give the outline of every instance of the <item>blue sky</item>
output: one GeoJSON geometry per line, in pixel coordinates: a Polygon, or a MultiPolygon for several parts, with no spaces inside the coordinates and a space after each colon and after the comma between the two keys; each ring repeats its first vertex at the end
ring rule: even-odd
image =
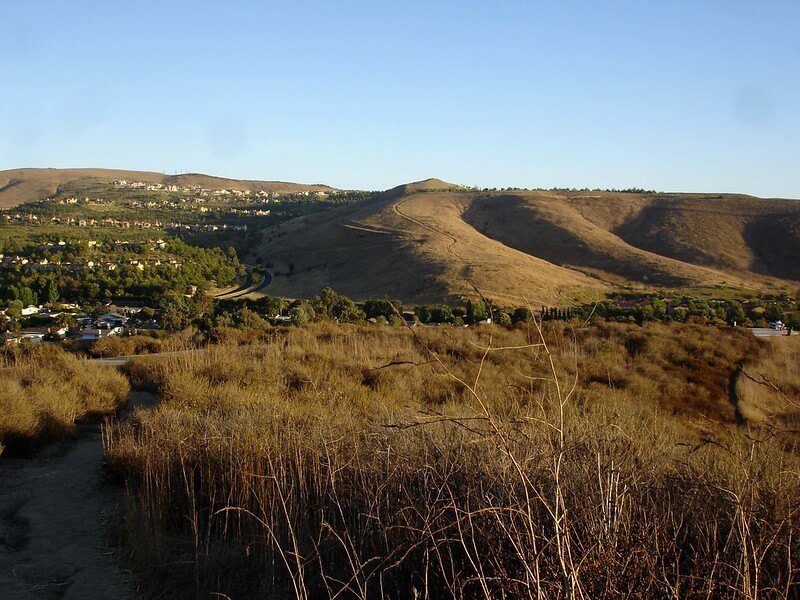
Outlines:
{"type": "Polygon", "coordinates": [[[438,2],[143,2],[0,0],[0,169],[27,166],[96,166],[325,183],[341,187],[377,189],[431,176],[478,186],[640,187],[680,191],[736,191],[765,196],[800,197],[800,2],[534,2],[530,1],[438,2]]]}

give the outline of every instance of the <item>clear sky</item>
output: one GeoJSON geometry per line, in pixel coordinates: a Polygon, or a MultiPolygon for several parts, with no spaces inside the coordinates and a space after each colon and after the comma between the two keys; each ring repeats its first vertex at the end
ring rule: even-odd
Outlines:
{"type": "Polygon", "coordinates": [[[90,166],[204,173],[240,178],[277,179],[374,190],[428,177],[484,187],[636,187],[681,191],[736,191],[766,196],[800,197],[800,3],[796,1],[533,2],[529,1],[268,2],[0,0],[0,169],[28,166],[90,166]]]}

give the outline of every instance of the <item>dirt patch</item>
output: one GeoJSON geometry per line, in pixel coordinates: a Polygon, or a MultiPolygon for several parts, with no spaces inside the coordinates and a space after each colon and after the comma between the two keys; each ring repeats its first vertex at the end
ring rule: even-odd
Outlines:
{"type": "MultiPolygon", "coordinates": [[[[99,424],[85,425],[83,434],[74,440],[57,444],[31,459],[18,458],[3,460],[0,466],[0,594],[4,600],[35,598],[92,599],[126,599],[137,597],[134,578],[116,564],[108,536],[109,525],[119,519],[123,509],[123,491],[108,484],[102,470],[103,448],[99,424]]],[[[143,392],[133,392],[130,397],[126,412],[137,406],[153,404],[154,396],[143,392]]]]}

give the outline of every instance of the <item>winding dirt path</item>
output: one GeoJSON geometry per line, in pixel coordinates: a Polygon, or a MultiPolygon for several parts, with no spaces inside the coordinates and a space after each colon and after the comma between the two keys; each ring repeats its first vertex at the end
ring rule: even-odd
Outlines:
{"type": "MultiPolygon", "coordinates": [[[[75,440],[54,445],[32,458],[7,458],[0,462],[0,598],[5,600],[50,599],[79,600],[129,600],[137,597],[134,578],[115,563],[109,540],[109,524],[121,516],[123,508],[123,490],[109,484],[101,471],[103,448],[100,424],[83,425],[81,435],[75,440]]],[[[124,413],[136,407],[154,405],[155,399],[150,393],[132,392],[124,413]]]]}
{"type": "Polygon", "coordinates": [[[458,259],[466,263],[468,262],[457,254],[453,249],[458,240],[453,236],[447,233],[441,231],[417,219],[410,216],[402,211],[400,207],[408,200],[406,199],[394,203],[393,208],[395,213],[411,222],[420,226],[432,232],[447,238],[449,242],[446,248],[447,251],[458,259]]]}

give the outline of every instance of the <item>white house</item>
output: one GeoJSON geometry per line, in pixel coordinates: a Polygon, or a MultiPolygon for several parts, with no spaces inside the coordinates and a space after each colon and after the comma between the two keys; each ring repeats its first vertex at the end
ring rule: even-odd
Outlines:
{"type": "Polygon", "coordinates": [[[42,307],[38,306],[31,305],[23,308],[21,312],[21,316],[31,316],[39,313],[42,307]]]}
{"type": "Polygon", "coordinates": [[[128,321],[127,317],[115,312],[109,312],[95,319],[93,323],[96,328],[105,329],[116,327],[124,327],[128,321]]]}
{"type": "Polygon", "coordinates": [[[108,337],[121,335],[125,328],[121,326],[113,326],[106,328],[100,328],[92,327],[81,330],[80,340],[86,342],[92,342],[108,337]]]}

